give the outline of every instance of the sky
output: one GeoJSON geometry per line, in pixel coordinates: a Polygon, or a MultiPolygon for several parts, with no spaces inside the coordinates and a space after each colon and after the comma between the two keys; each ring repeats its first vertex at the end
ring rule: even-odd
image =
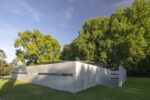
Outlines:
{"type": "Polygon", "coordinates": [[[51,34],[51,36],[57,39],[60,43],[62,45],[71,43],[72,40],[78,36],[78,32],[82,27],[83,23],[90,18],[98,16],[109,16],[118,8],[129,6],[133,3],[133,0],[0,0],[0,49],[4,50],[7,56],[7,61],[10,62],[14,57],[15,59],[15,53],[14,42],[17,37],[18,32],[22,32],[26,30],[34,31],[32,30],[37,29],[42,33],[47,34],[51,34]]]}

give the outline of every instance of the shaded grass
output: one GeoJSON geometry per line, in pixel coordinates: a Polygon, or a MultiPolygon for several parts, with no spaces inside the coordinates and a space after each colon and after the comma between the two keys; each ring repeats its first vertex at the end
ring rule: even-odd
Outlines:
{"type": "Polygon", "coordinates": [[[34,85],[22,82],[23,81],[16,81],[9,79],[0,79],[0,99],[3,100],[150,100],[150,78],[145,78],[135,77],[137,78],[131,77],[133,78],[128,78],[128,79],[122,88],[108,87],[100,86],[96,86],[92,88],[85,90],[75,94],[70,93],[61,91],[59,91],[49,88],[37,85],[34,85]]]}

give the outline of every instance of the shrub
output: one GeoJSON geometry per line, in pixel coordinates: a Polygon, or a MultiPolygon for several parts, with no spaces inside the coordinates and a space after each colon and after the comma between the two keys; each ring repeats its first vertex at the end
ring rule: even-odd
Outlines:
{"type": "Polygon", "coordinates": [[[0,76],[10,75],[11,71],[12,68],[10,67],[0,67],[0,76]]]}

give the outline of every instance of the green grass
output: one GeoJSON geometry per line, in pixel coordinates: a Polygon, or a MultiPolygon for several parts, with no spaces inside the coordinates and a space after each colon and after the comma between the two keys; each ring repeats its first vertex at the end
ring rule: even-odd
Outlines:
{"type": "Polygon", "coordinates": [[[0,100],[150,100],[150,78],[135,78],[131,77],[133,78],[128,78],[128,79],[122,88],[109,87],[99,86],[94,87],[83,91],[75,94],[70,93],[66,92],[59,91],[41,86],[29,84],[19,81],[9,80],[11,79],[0,79],[0,100]]]}

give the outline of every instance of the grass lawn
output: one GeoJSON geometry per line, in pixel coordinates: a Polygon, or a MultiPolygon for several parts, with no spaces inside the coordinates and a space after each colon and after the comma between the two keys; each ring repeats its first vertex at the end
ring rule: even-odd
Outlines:
{"type": "Polygon", "coordinates": [[[0,79],[0,100],[150,100],[150,78],[136,78],[130,77],[126,82],[122,88],[109,87],[99,86],[94,87],[78,93],[74,94],[66,92],[59,91],[41,86],[29,84],[20,81],[16,81],[8,79],[0,79]]]}

